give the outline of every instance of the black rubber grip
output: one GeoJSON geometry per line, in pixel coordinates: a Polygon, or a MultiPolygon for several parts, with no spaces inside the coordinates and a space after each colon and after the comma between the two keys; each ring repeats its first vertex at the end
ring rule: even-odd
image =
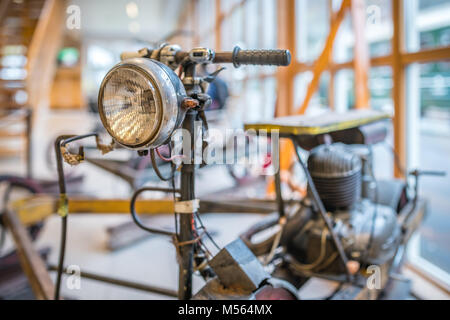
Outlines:
{"type": "Polygon", "coordinates": [[[289,50],[241,50],[238,46],[233,49],[232,61],[235,67],[239,67],[241,65],[265,65],[284,66],[288,66],[291,61],[291,55],[289,50]]]}

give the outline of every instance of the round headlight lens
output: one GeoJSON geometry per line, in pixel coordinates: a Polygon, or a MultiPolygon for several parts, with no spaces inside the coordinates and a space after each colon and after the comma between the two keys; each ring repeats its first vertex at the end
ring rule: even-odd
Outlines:
{"type": "Polygon", "coordinates": [[[143,145],[149,141],[157,131],[161,122],[161,99],[151,80],[142,72],[133,68],[124,66],[111,71],[104,80],[100,102],[102,119],[106,129],[115,139],[119,143],[130,147],[143,145]]]}
{"type": "Polygon", "coordinates": [[[186,112],[186,108],[182,107],[182,103],[186,97],[184,86],[178,76],[167,66],[155,60],[144,58],[131,58],[120,62],[109,71],[101,84],[98,99],[99,113],[104,127],[116,142],[127,148],[135,150],[143,150],[149,148],[155,148],[167,142],[170,138],[174,130],[180,126],[186,112]]]}

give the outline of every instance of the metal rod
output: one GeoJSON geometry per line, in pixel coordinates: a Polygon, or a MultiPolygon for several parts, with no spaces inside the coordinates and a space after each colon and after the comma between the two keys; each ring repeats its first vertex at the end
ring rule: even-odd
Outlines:
{"type": "MultiPolygon", "coordinates": [[[[55,292],[54,299],[58,300],[60,296],[60,291],[62,275],[62,271],[64,262],[65,254],[66,241],[67,227],[67,215],[61,217],[61,237],[60,246],[58,267],[58,271],[55,288],[55,292]]],[[[57,138],[54,146],[57,166],[60,200],[64,198],[66,194],[66,186],[64,174],[63,163],[61,149],[61,142],[66,139],[73,137],[72,135],[62,135],[57,138]]]]}
{"type": "MultiPolygon", "coordinates": [[[[93,136],[97,136],[97,134],[95,133],[88,134],[79,136],[71,135],[62,135],[57,138],[54,145],[57,166],[60,201],[67,201],[66,190],[66,183],[65,179],[61,147],[71,142],[93,136]]],[[[60,250],[59,254],[58,271],[55,289],[55,295],[54,299],[58,300],[60,296],[60,288],[61,284],[62,272],[64,262],[67,234],[67,211],[66,214],[62,215],[61,222],[61,228],[62,226],[61,235],[60,250]]],[[[67,206],[67,203],[63,205],[67,206]]]]}
{"type": "MultiPolygon", "coordinates": [[[[166,296],[175,297],[179,296],[177,292],[173,290],[157,287],[158,286],[147,285],[130,281],[113,278],[88,272],[80,272],[81,277],[93,280],[112,284],[139,290],[149,292],[165,295],[166,296]]],[[[51,265],[47,267],[51,271],[57,271],[57,266],[51,265]]],[[[68,272],[66,268],[62,272],[68,275],[73,275],[73,273],[68,272]]]]}
{"type": "Polygon", "coordinates": [[[27,109],[26,120],[26,166],[27,178],[31,179],[33,175],[32,160],[32,140],[31,142],[32,136],[32,111],[31,109],[27,109]]]}
{"type": "Polygon", "coordinates": [[[274,176],[275,183],[276,197],[277,204],[279,216],[280,218],[285,216],[285,211],[284,202],[282,197],[281,184],[280,170],[277,170],[274,176]]]}
{"type": "MultiPolygon", "coordinates": [[[[197,113],[193,109],[186,114],[186,117],[183,123],[183,128],[190,133],[191,144],[190,155],[186,158],[188,158],[189,163],[183,163],[181,170],[181,180],[180,187],[181,201],[187,201],[195,199],[194,184],[195,186],[195,166],[193,162],[194,151],[194,137],[195,121],[197,113]]],[[[181,260],[179,266],[179,291],[178,298],[182,300],[186,300],[192,297],[193,252],[193,244],[180,246],[180,252],[181,260]]],[[[184,242],[193,240],[193,229],[194,213],[189,214],[180,214],[180,228],[179,241],[184,242]]]]}

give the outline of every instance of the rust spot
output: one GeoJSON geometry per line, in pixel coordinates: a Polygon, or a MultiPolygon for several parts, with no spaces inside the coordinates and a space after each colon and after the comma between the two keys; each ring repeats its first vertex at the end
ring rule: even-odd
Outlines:
{"type": "Polygon", "coordinates": [[[182,102],[181,106],[186,109],[191,109],[197,107],[199,104],[198,100],[190,98],[185,98],[182,102]]]}

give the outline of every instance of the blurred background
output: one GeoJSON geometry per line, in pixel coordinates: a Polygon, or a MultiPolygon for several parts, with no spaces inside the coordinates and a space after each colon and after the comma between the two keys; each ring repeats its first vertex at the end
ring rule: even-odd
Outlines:
{"type": "MultiPolygon", "coordinates": [[[[291,50],[293,60],[289,68],[255,67],[229,68],[219,75],[225,84],[227,100],[219,105],[221,121],[231,128],[241,128],[245,122],[261,121],[296,113],[316,114],[360,108],[369,108],[391,112],[394,116],[388,140],[384,145],[375,147],[375,170],[378,177],[402,176],[401,167],[442,170],[450,174],[450,0],[354,0],[350,11],[339,16],[342,0],[154,0],[150,1],[106,0],[1,0],[0,8],[0,174],[26,176],[38,179],[56,179],[51,144],[57,135],[64,133],[77,134],[90,132],[99,126],[97,107],[98,88],[106,72],[119,61],[120,52],[159,47],[164,42],[177,43],[187,50],[197,46],[230,51],[236,44],[245,49],[262,48],[282,48],[291,50]]],[[[409,253],[410,267],[426,279],[448,290],[450,281],[450,179],[424,177],[420,187],[423,196],[429,199],[429,213],[409,253]]],[[[83,191],[100,196],[129,197],[129,185],[92,166],[84,169],[83,191]]],[[[224,173],[223,178],[215,180],[213,189],[228,188],[236,182],[224,173]]],[[[261,197],[266,196],[264,187],[248,192],[261,197]]],[[[56,236],[50,232],[43,242],[51,243],[56,236]]]]}

